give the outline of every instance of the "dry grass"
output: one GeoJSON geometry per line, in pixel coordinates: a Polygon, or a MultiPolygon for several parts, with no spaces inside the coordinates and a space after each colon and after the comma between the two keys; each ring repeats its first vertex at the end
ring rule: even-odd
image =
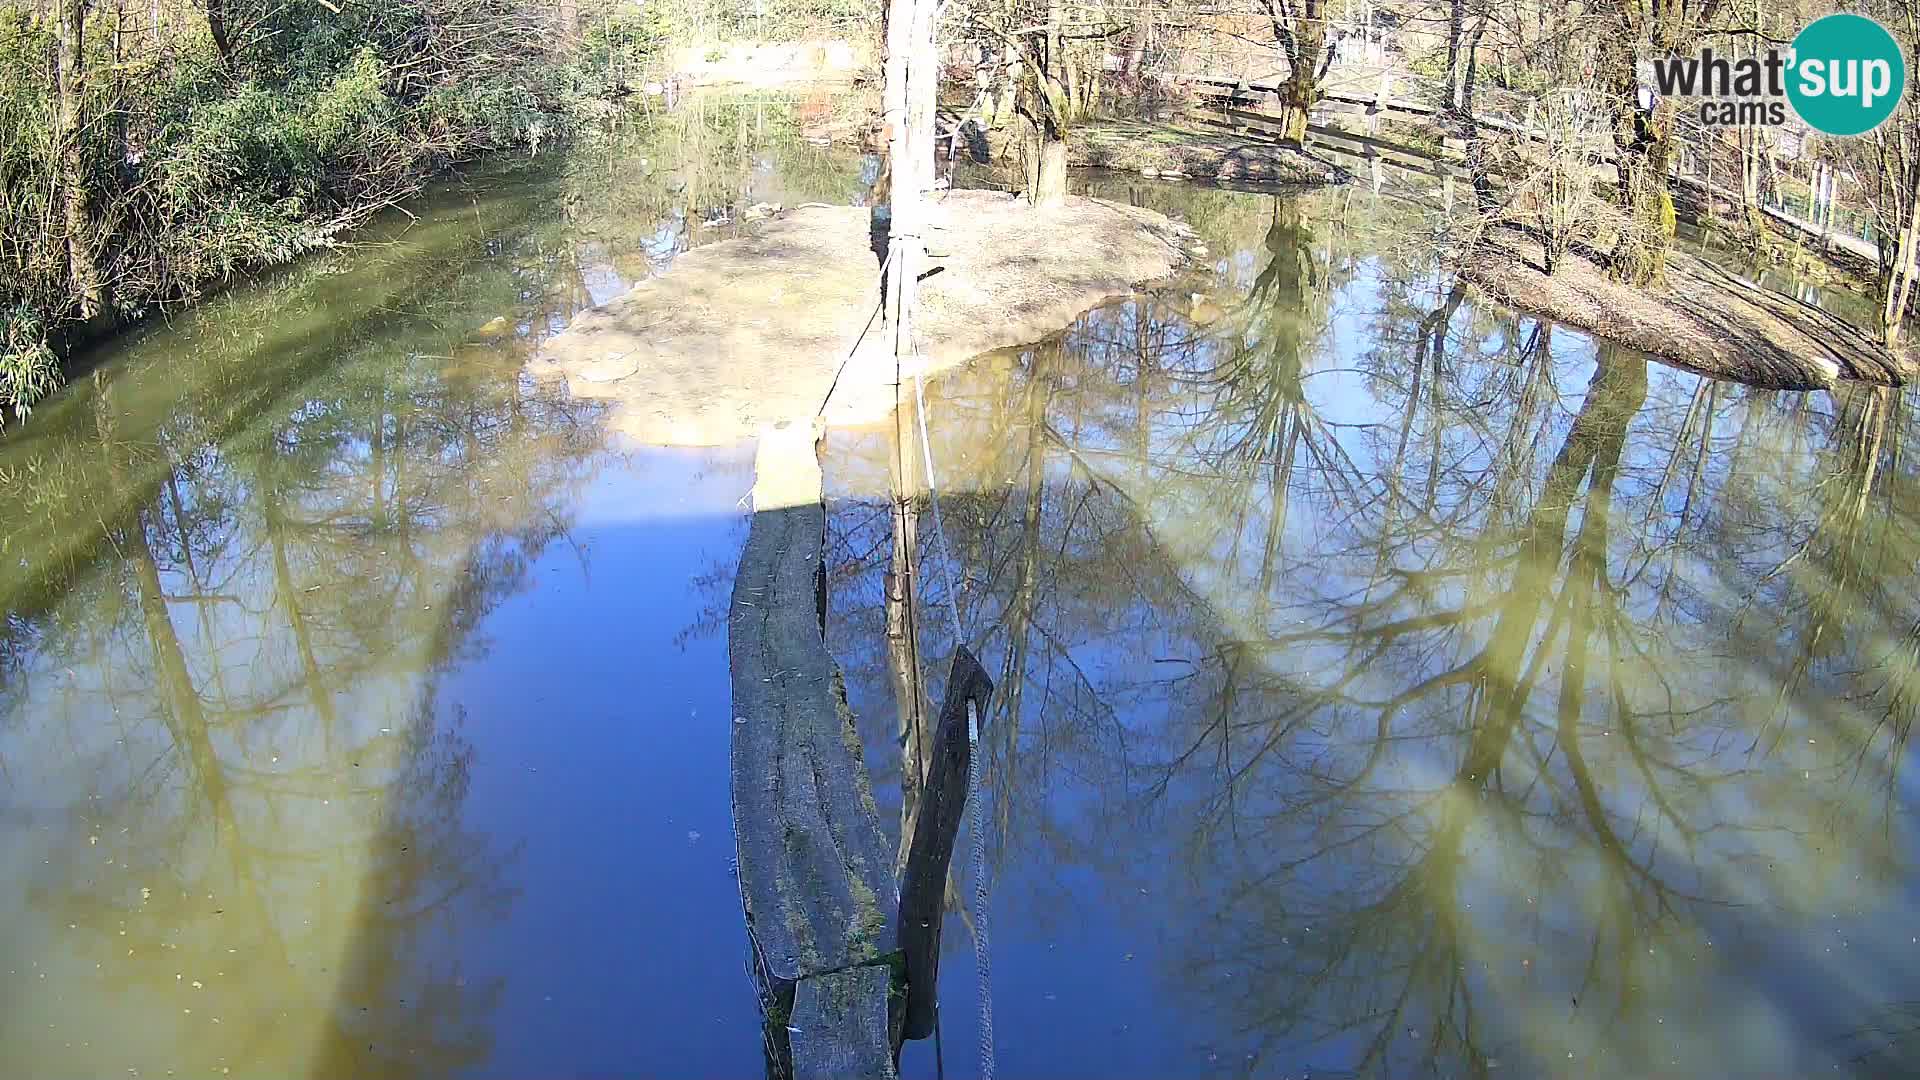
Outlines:
{"type": "MultiPolygon", "coordinates": [[[[669,272],[576,319],[570,329],[550,340],[532,366],[536,375],[564,378],[571,394],[613,401],[609,424],[642,442],[657,445],[718,445],[749,438],[765,427],[811,423],[878,301],[878,268],[864,208],[809,206],[764,221],[756,235],[696,249],[677,258],[669,272]]],[[[951,227],[932,240],[935,273],[924,278],[918,296],[915,335],[928,368],[954,365],[986,351],[1041,339],[1100,302],[1169,275],[1182,262],[1190,231],[1151,211],[1080,197],[1046,210],[994,191],[953,191],[937,201],[951,227]]],[[[878,321],[840,378],[825,416],[830,425],[855,425],[882,422],[894,409],[896,367],[878,321]]]]}
{"type": "Polygon", "coordinates": [[[1891,355],[1875,338],[1834,315],[1788,297],[1772,293],[1683,252],[1668,254],[1665,285],[1650,290],[1616,282],[1587,257],[1569,253],[1553,275],[1547,275],[1539,243],[1507,233],[1484,239],[1465,261],[1464,276],[1498,301],[1613,340],[1680,367],[1765,388],[1818,390],[1846,380],[1900,386],[1914,375],[1915,361],[1906,350],[1891,355]]]}

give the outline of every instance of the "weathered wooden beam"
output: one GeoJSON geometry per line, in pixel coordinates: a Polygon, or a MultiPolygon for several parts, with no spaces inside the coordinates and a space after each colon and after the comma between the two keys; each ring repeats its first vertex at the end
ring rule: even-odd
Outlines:
{"type": "Polygon", "coordinates": [[[895,1080],[896,1074],[888,1017],[889,968],[872,965],[807,978],[798,983],[788,1027],[791,1043],[792,1080],[895,1080]]]}
{"type": "Polygon", "coordinates": [[[776,1073],[783,1071],[788,1054],[788,1019],[802,980],[870,964],[885,975],[897,949],[898,892],[891,872],[893,857],[883,835],[842,681],[823,639],[821,613],[825,515],[812,431],[799,425],[763,433],[756,462],[755,508],[734,584],[727,622],[732,693],[731,786],[739,885],[767,1020],[767,1048],[776,1073]]]}
{"type": "Polygon", "coordinates": [[[934,1032],[941,934],[950,861],[958,829],[965,810],[971,753],[968,728],[968,702],[972,702],[978,722],[984,724],[994,683],[966,647],[957,646],[954,655],[914,823],[912,841],[902,879],[899,930],[907,983],[903,1038],[923,1039],[934,1032]]]}

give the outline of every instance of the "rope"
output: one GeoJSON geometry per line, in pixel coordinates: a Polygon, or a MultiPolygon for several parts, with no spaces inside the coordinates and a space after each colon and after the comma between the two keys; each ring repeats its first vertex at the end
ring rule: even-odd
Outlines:
{"type": "Polygon", "coordinates": [[[971,850],[974,910],[974,944],[979,1014],[981,1075],[984,1080],[993,1080],[995,1061],[988,918],[989,902],[986,868],[986,833],[980,784],[981,762],[977,713],[975,704],[970,698],[967,703],[970,756],[968,779],[971,814],[971,850]]]}
{"type": "Polygon", "coordinates": [[[875,302],[872,311],[841,362],[819,407],[816,411],[816,417],[822,416],[847,366],[862,344],[884,306],[886,272],[891,259],[891,250],[881,261],[875,302]]]}
{"type": "MultiPolygon", "coordinates": [[[[988,931],[989,899],[987,868],[987,832],[981,789],[982,758],[979,742],[979,719],[975,702],[970,697],[967,702],[969,747],[968,800],[971,823],[971,870],[973,881],[973,932],[980,1041],[980,1074],[983,1080],[993,1080],[995,1061],[991,976],[990,940],[988,931]]],[[[930,446],[923,388],[923,362],[915,364],[914,389],[923,464],[929,490],[929,502],[948,590],[948,604],[956,648],[964,643],[959,596],[953,573],[954,559],[945,533],[940,508],[939,489],[930,446]]],[[[916,361],[922,361],[916,342],[912,343],[916,361]]]]}
{"type": "MultiPolygon", "coordinates": [[[[944,531],[940,508],[939,493],[930,447],[923,391],[923,377],[918,365],[914,377],[914,390],[922,455],[930,496],[929,500],[947,588],[948,608],[952,619],[953,641],[956,646],[964,642],[959,606],[960,595],[956,587],[953,571],[954,559],[944,531]]],[[[914,349],[916,361],[920,360],[916,342],[914,349]]]]}

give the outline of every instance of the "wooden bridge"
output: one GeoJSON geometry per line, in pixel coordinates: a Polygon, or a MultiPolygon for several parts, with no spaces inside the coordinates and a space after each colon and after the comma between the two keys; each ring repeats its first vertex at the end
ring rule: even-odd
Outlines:
{"type": "Polygon", "coordinates": [[[901,1042],[934,1034],[941,936],[950,860],[968,794],[968,705],[984,719],[994,684],[967,649],[956,648],[915,809],[907,857],[896,879],[895,854],[883,835],[842,677],[826,645],[825,505],[817,454],[820,429],[802,421],[762,430],[757,447],[751,523],[734,582],[727,623],[732,697],[731,788],[738,877],[764,1025],[762,1039],[771,1080],[895,1080],[901,1042]]]}

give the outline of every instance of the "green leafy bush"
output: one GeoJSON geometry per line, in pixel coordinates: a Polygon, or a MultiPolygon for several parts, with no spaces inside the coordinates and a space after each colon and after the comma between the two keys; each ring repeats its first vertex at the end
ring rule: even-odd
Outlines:
{"type": "MultiPolygon", "coordinates": [[[[58,380],[58,367],[54,353],[47,343],[43,328],[34,312],[22,304],[0,313],[0,403],[6,403],[17,418],[24,419],[30,411],[32,403],[52,390],[58,380]]],[[[5,409],[0,409],[0,426],[4,426],[5,409]]]]}
{"type": "Polygon", "coordinates": [[[0,407],[22,408],[51,387],[58,372],[51,347],[78,317],[80,289],[72,279],[65,195],[79,189],[86,225],[79,243],[98,266],[111,312],[124,317],[185,300],[232,275],[325,245],[375,211],[410,195],[435,171],[481,152],[556,144],[574,135],[616,95],[607,77],[639,72],[660,46],[665,29],[648,10],[626,9],[587,20],[584,35],[560,34],[553,5],[522,0],[400,0],[374,5],[285,5],[266,0],[227,0],[228,51],[223,58],[207,24],[198,19],[168,25],[161,39],[112,24],[115,16],[94,4],[85,40],[77,154],[61,161],[57,23],[15,5],[0,7],[0,309],[8,320],[0,371],[0,407]]]}

